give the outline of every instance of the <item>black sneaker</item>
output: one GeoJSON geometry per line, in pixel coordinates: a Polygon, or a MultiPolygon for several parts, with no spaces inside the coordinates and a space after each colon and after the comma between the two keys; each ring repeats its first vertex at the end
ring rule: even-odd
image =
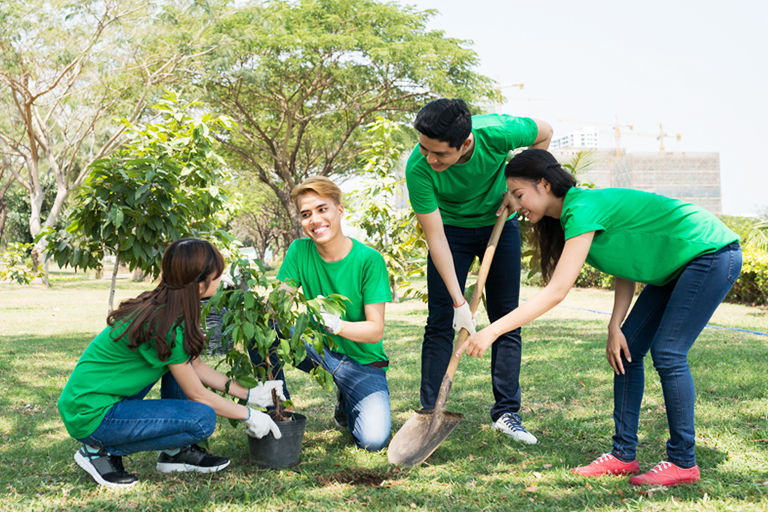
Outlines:
{"type": "Polygon", "coordinates": [[[228,458],[208,454],[204,449],[196,445],[182,447],[177,455],[171,456],[162,451],[159,455],[156,470],[161,473],[167,473],[176,471],[185,472],[191,471],[204,473],[215,472],[225,468],[231,463],[228,458]]]}
{"type": "Polygon", "coordinates": [[[341,428],[348,428],[348,421],[346,415],[343,410],[341,406],[341,392],[337,388],[337,404],[334,410],[334,423],[341,428]]]}
{"type": "Polygon", "coordinates": [[[84,470],[91,475],[94,480],[100,485],[112,488],[126,488],[134,485],[138,480],[135,475],[126,473],[122,463],[122,457],[111,455],[103,449],[95,453],[89,453],[84,446],[74,454],[74,461],[84,470]]]}

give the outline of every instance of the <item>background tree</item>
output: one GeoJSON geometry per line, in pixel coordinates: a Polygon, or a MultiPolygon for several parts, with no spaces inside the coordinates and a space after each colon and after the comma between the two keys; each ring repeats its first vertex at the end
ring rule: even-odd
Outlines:
{"type": "MultiPolygon", "coordinates": [[[[207,29],[205,23],[187,24],[183,32],[174,27],[179,15],[176,5],[197,2],[158,3],[123,0],[86,0],[75,2],[67,0],[6,0],[0,4],[0,19],[4,27],[0,35],[0,103],[11,106],[11,115],[0,121],[0,151],[17,155],[24,161],[24,171],[9,167],[14,177],[29,193],[31,208],[29,228],[33,237],[44,227],[53,225],[70,191],[82,184],[91,164],[110,153],[123,141],[127,125],[111,124],[112,117],[126,117],[131,123],[138,120],[159,84],[177,79],[179,68],[206,52],[193,42],[207,29]],[[56,195],[46,218],[42,219],[42,206],[45,195],[43,181],[46,173],[53,175],[56,195]]],[[[35,248],[38,252],[45,243],[41,240],[35,248]]],[[[185,21],[205,19],[186,16],[185,21]]]]}
{"type": "Polygon", "coordinates": [[[421,292],[409,287],[411,276],[424,276],[423,256],[428,248],[413,211],[403,198],[404,176],[397,176],[397,169],[403,165],[402,158],[403,147],[392,138],[399,128],[396,123],[379,117],[376,121],[366,126],[366,134],[369,138],[362,155],[365,159],[361,189],[352,194],[353,208],[352,223],[365,232],[367,244],[383,255],[387,268],[394,302],[399,302],[398,289],[406,288],[405,295],[421,296],[421,292]]]}
{"type": "Polygon", "coordinates": [[[194,115],[198,103],[181,103],[175,94],[168,92],[155,109],[163,114],[162,122],[148,124],[142,129],[130,127],[131,141],[107,158],[100,159],[93,163],[83,186],[78,193],[76,206],[68,217],[66,230],[42,232],[47,238],[47,249],[60,266],[70,265],[76,268],[99,268],[107,250],[116,256],[109,302],[111,312],[118,267],[121,261],[126,262],[131,270],[138,268],[154,277],[160,274],[163,253],[168,243],[186,237],[213,238],[225,243],[231,242],[230,236],[220,229],[226,219],[226,211],[233,206],[221,185],[230,179],[223,160],[214,151],[214,131],[231,129],[230,120],[208,114],[194,115]]]}
{"type": "Polygon", "coordinates": [[[426,24],[435,11],[420,12],[411,7],[371,0],[274,0],[266,3],[253,1],[219,19],[217,51],[210,54],[207,78],[200,78],[211,104],[237,121],[239,129],[222,142],[236,159],[231,161],[237,168],[252,172],[274,193],[291,222],[292,237],[301,237],[300,221],[290,202],[290,190],[309,175],[345,177],[359,171],[363,137],[359,127],[383,115],[395,121],[408,118],[428,101],[442,95],[459,96],[471,102],[499,97],[490,80],[471,71],[479,60],[465,41],[445,37],[443,31],[426,31],[426,24]]]}
{"type": "Polygon", "coordinates": [[[269,249],[274,256],[284,250],[293,239],[290,219],[271,189],[248,173],[244,173],[237,177],[232,189],[241,195],[240,208],[232,218],[232,234],[245,245],[252,244],[255,250],[258,259],[265,262],[269,249]]]}

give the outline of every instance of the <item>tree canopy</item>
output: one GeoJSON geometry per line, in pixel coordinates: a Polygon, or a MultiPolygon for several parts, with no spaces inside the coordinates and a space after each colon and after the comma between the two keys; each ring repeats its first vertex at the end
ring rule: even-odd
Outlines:
{"type": "Polygon", "coordinates": [[[490,80],[471,70],[479,60],[467,42],[446,37],[443,32],[426,30],[426,23],[435,11],[420,12],[411,7],[371,0],[273,0],[263,3],[254,2],[221,16],[215,29],[217,49],[208,55],[206,75],[199,78],[211,105],[237,120],[239,129],[221,140],[233,158],[231,162],[238,169],[252,172],[272,190],[291,219],[294,237],[301,236],[300,224],[289,198],[290,190],[308,176],[315,174],[343,178],[362,169],[360,154],[364,149],[360,127],[383,115],[395,122],[406,121],[426,102],[438,96],[459,96],[471,102],[496,96],[490,80]]]}

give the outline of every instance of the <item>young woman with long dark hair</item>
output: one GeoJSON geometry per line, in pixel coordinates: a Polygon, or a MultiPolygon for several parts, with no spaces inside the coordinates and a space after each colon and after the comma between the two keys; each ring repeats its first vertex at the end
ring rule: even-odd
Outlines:
{"type": "Polygon", "coordinates": [[[215,295],[224,267],[224,261],[219,251],[208,242],[196,239],[182,239],[169,245],[163,256],[161,282],[155,289],[123,302],[107,318],[108,325],[88,346],[78,362],[63,391],[58,403],[60,414],[69,434],[84,445],[74,455],[76,463],[93,477],[96,482],[107,487],[126,487],[136,483],[137,478],[124,470],[121,456],[142,451],[161,450],[156,467],[158,472],[186,471],[215,472],[229,465],[229,459],[208,454],[196,444],[213,435],[217,415],[243,421],[250,436],[262,437],[271,431],[279,439],[279,429],[267,415],[221,397],[206,387],[246,400],[250,406],[264,407],[272,403],[271,389],[283,397],[283,384],[279,381],[270,381],[248,390],[199,360],[206,341],[201,329],[199,299],[215,295]],[[161,380],[161,400],[143,399],[158,380],[161,380]]]}
{"type": "Polygon", "coordinates": [[[738,277],[742,261],[739,237],[712,214],[692,204],[643,191],[624,189],[584,189],[576,187],[576,181],[548,151],[529,149],[514,157],[506,167],[507,186],[517,208],[534,225],[535,243],[546,287],[518,308],[469,338],[459,350],[473,356],[481,356],[500,334],[518,328],[545,313],[563,300],[575,282],[585,262],[616,278],[614,308],[608,327],[607,358],[614,371],[614,423],[613,450],[587,465],[571,471],[589,477],[605,474],[636,474],[640,472],[636,456],[638,422],[644,388],[644,356],[650,351],[661,381],[670,433],[667,445],[667,458],[644,474],[630,478],[631,484],[676,485],[700,480],[695,454],[694,406],[695,389],[687,359],[688,351],[738,277]],[[636,281],[646,284],[630,312],[636,281]]]}

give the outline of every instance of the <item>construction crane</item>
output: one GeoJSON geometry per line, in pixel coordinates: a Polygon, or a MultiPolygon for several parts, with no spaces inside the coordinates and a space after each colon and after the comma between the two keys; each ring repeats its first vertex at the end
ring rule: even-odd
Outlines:
{"type": "Polygon", "coordinates": [[[672,137],[676,138],[677,142],[681,140],[681,133],[673,134],[669,134],[664,132],[663,128],[662,123],[659,123],[659,133],[657,134],[646,132],[636,132],[631,135],[646,136],[651,136],[655,138],[660,141],[660,153],[665,152],[664,138],[672,137]]]}
{"type": "Polygon", "coordinates": [[[620,144],[621,132],[621,128],[629,128],[629,131],[633,129],[633,125],[620,124],[618,120],[618,115],[615,118],[615,123],[610,123],[587,121],[570,120],[558,119],[559,122],[567,122],[589,124],[607,126],[612,126],[616,144],[615,154],[617,156],[621,156],[620,144]]]}
{"type": "Polygon", "coordinates": [[[676,137],[676,140],[679,141],[681,140],[681,134],[679,133],[673,135],[669,134],[665,134],[661,123],[659,123],[659,135],[657,136],[657,140],[660,140],[660,153],[665,151],[664,141],[664,137],[676,137]]]}

